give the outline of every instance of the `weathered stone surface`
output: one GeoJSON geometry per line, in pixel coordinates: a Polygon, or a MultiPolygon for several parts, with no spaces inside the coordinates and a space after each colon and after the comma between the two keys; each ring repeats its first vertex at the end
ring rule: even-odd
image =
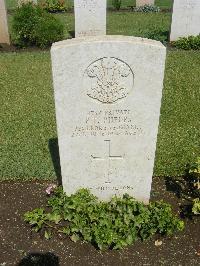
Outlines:
{"type": "Polygon", "coordinates": [[[4,0],[0,0],[0,43],[5,44],[10,44],[9,32],[8,31],[7,15],[6,6],[4,0]]]}
{"type": "Polygon", "coordinates": [[[93,36],[104,35],[106,34],[106,0],[74,0],[75,20],[75,37],[93,36]]]}
{"type": "Polygon", "coordinates": [[[136,0],[136,7],[147,5],[154,5],[154,0],[136,0]]]}
{"type": "Polygon", "coordinates": [[[78,38],[64,41],[53,44],[51,51],[56,110],[58,137],[64,190],[69,194],[73,193],[80,188],[88,188],[101,199],[107,200],[115,194],[120,195],[127,193],[147,203],[149,201],[153,170],[162,93],[166,49],[160,42],[139,38],[120,36],[101,36],[97,37],[78,38]]]}
{"type": "Polygon", "coordinates": [[[174,0],[173,9],[172,21],[171,28],[170,41],[175,41],[177,40],[181,37],[187,37],[191,35],[195,36],[200,34],[200,1],[198,0],[174,0]]]}

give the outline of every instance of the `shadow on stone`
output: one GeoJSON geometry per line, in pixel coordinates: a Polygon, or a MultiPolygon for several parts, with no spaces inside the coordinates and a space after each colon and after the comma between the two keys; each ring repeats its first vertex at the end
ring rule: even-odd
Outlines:
{"type": "Polygon", "coordinates": [[[46,253],[31,253],[24,257],[17,265],[18,266],[59,266],[59,260],[58,256],[57,256],[50,252],[46,253]]]}
{"type": "Polygon", "coordinates": [[[59,185],[62,185],[62,183],[61,171],[60,162],[59,151],[58,142],[58,138],[51,138],[53,139],[49,139],[49,144],[48,142],[49,149],[51,156],[54,168],[55,174],[56,172],[57,180],[59,185]]]}

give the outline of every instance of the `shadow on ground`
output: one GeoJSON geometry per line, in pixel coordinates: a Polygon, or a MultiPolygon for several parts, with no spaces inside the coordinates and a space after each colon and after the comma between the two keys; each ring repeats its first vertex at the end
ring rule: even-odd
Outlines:
{"type": "Polygon", "coordinates": [[[53,139],[49,139],[49,141],[48,145],[52,160],[57,179],[59,185],[62,185],[62,180],[61,171],[60,162],[59,151],[58,142],[58,138],[51,138],[53,139]]]}
{"type": "Polygon", "coordinates": [[[75,38],[75,31],[73,30],[74,31],[69,31],[69,33],[71,37],[71,38],[75,38]]]}
{"type": "Polygon", "coordinates": [[[199,198],[200,194],[199,190],[194,187],[195,180],[190,175],[187,171],[186,171],[185,175],[180,178],[181,177],[165,177],[165,181],[166,191],[172,192],[178,199],[181,199],[180,210],[181,210],[180,214],[182,218],[186,217],[192,219],[194,215],[192,211],[193,203],[194,198],[199,198]]]}
{"type": "Polygon", "coordinates": [[[17,265],[18,266],[59,266],[59,258],[57,256],[50,252],[46,253],[31,253],[24,257],[17,265]]]}

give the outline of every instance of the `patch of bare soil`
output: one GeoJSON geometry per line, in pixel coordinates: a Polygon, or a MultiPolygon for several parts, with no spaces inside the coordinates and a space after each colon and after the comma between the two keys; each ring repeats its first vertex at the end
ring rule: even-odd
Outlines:
{"type": "Polygon", "coordinates": [[[1,44],[0,42],[0,52],[15,52],[17,50],[15,46],[6,44],[1,44]]]}
{"type": "Polygon", "coordinates": [[[12,44],[8,45],[9,44],[0,44],[0,53],[3,52],[19,52],[17,53],[23,52],[27,52],[42,51],[48,51],[49,49],[50,48],[45,48],[43,49],[35,46],[31,47],[27,47],[21,48],[16,46],[12,44]]]}
{"type": "MultiPolygon", "coordinates": [[[[191,218],[184,217],[185,225],[185,230],[170,237],[157,237],[145,242],[138,241],[134,245],[119,251],[108,250],[103,252],[95,249],[91,244],[82,242],[73,243],[68,237],[64,237],[60,235],[56,236],[50,240],[45,240],[43,236],[37,233],[32,232],[29,225],[23,221],[23,213],[37,207],[45,206],[46,202],[45,188],[48,186],[49,182],[31,182],[4,182],[0,183],[0,263],[1,266],[15,265],[22,266],[39,266],[92,265],[113,265],[156,266],[165,265],[176,266],[193,266],[200,265],[200,228],[199,217],[191,218]]],[[[162,199],[172,204],[175,212],[180,212],[180,205],[185,203],[180,199],[171,191],[167,191],[164,178],[153,178],[152,200],[157,200],[162,199]]]]}

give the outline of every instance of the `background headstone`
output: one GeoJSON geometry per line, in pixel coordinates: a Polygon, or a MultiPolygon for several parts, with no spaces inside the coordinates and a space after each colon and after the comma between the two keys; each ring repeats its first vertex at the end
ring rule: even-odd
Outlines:
{"type": "Polygon", "coordinates": [[[8,29],[7,15],[6,6],[4,0],[0,0],[0,43],[5,44],[10,44],[10,41],[8,29]]]}
{"type": "Polygon", "coordinates": [[[127,193],[142,201],[148,203],[150,195],[159,120],[165,62],[166,49],[160,42],[139,38],[120,36],[101,36],[97,37],[87,37],[87,39],[78,38],[64,41],[53,44],[51,51],[56,110],[57,125],[63,186],[68,195],[80,188],[88,188],[102,200],[107,200],[115,194],[120,195],[127,193]]]}
{"type": "Polygon", "coordinates": [[[106,33],[106,0],[74,0],[75,20],[75,37],[94,36],[101,35],[105,35],[106,33]]]}
{"type": "Polygon", "coordinates": [[[200,34],[200,1],[198,0],[174,0],[173,8],[172,21],[171,28],[170,41],[175,41],[179,39],[181,37],[187,37],[191,35],[195,36],[200,34]]]}
{"type": "Polygon", "coordinates": [[[147,5],[154,5],[154,0],[136,0],[136,7],[147,5]]]}

